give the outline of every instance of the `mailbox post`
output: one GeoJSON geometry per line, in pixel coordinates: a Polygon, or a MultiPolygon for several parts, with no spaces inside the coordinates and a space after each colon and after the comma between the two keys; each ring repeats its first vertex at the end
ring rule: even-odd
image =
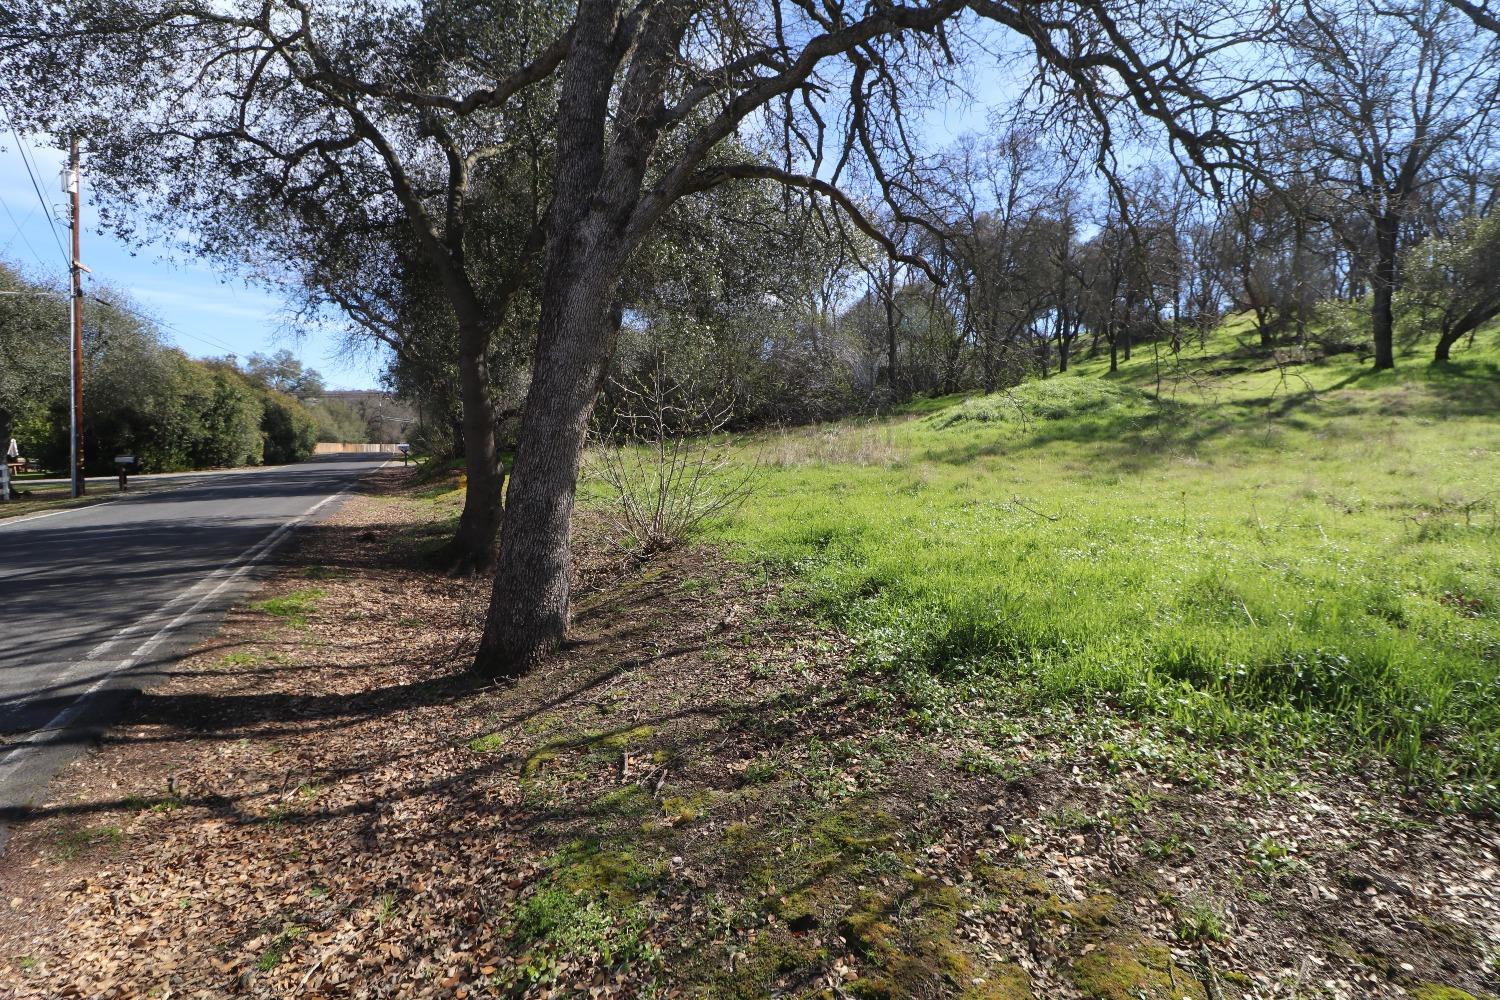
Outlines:
{"type": "Polygon", "coordinates": [[[403,457],[403,466],[407,465],[411,447],[409,443],[400,443],[397,446],[403,457]]]}
{"type": "Polygon", "coordinates": [[[123,492],[128,489],[128,473],[134,466],[136,462],[135,456],[127,455],[117,455],[114,460],[118,470],[119,491],[123,492]]]}

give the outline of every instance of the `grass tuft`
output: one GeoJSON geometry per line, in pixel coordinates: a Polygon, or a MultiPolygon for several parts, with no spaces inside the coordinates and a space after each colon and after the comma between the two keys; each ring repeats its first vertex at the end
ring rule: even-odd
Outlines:
{"type": "Polygon", "coordinates": [[[318,604],[327,594],[325,590],[318,588],[307,588],[292,591],[288,593],[253,603],[251,607],[255,610],[281,618],[294,627],[305,627],[308,614],[315,610],[318,604]]]}

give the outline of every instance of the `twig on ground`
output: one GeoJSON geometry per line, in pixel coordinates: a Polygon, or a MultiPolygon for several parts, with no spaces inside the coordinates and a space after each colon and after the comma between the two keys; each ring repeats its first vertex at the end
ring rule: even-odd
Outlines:
{"type": "Polygon", "coordinates": [[[1212,962],[1211,956],[1206,942],[1199,941],[1199,954],[1203,977],[1203,983],[1207,996],[1207,1000],[1224,1000],[1222,989],[1212,962]]]}
{"type": "Polygon", "coordinates": [[[297,988],[294,992],[298,995],[302,995],[304,989],[311,978],[324,963],[333,952],[325,952],[304,975],[299,983],[297,988]]]}
{"type": "Polygon", "coordinates": [[[1035,509],[1025,504],[1018,497],[1014,496],[1011,499],[1011,504],[1027,512],[1051,522],[1056,522],[1060,520],[1059,516],[1050,515],[1035,509]]]}

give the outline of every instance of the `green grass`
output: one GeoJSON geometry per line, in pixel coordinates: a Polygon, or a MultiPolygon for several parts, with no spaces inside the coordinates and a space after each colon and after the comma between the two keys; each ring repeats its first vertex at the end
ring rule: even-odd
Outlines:
{"type": "Polygon", "coordinates": [[[214,669],[225,670],[232,670],[237,668],[258,666],[265,661],[265,657],[258,652],[249,650],[238,650],[225,655],[214,665],[214,669]]]}
{"type": "MultiPolygon", "coordinates": [[[[791,568],[808,602],[860,641],[866,664],[890,675],[889,688],[909,694],[937,683],[950,700],[978,687],[1032,705],[1064,703],[1149,720],[1187,745],[1233,746],[1286,759],[1316,746],[1353,759],[1381,755],[1456,806],[1500,803],[1500,354],[1494,329],[1442,369],[1428,365],[1426,344],[1400,358],[1395,373],[1373,373],[1353,355],[1280,366],[1241,347],[1252,339],[1241,317],[1178,356],[1148,345],[1111,375],[1105,359],[1085,359],[1070,372],[993,397],[920,401],[892,419],[761,435],[743,445],[763,459],[762,483],[756,496],[716,532],[747,557],[791,568]]],[[[941,707],[927,698],[924,721],[941,725],[941,707]]]]}
{"type": "Polygon", "coordinates": [[[660,962],[660,948],[649,938],[647,913],[637,897],[661,878],[660,870],[642,865],[633,855],[604,850],[592,842],[576,842],[552,858],[551,872],[537,883],[533,892],[516,906],[508,937],[521,953],[496,981],[513,988],[552,981],[562,966],[583,961],[597,961],[606,966],[637,964],[649,967],[660,962]]]}
{"type": "Polygon", "coordinates": [[[503,733],[494,732],[470,740],[467,745],[470,750],[476,753],[494,753],[504,748],[508,742],[508,738],[503,733]]]}
{"type": "Polygon", "coordinates": [[[68,826],[57,832],[54,837],[53,850],[56,856],[64,860],[72,860],[95,846],[120,844],[124,839],[125,833],[120,827],[109,825],[101,825],[92,827],[68,826]]]}
{"type": "Polygon", "coordinates": [[[1185,943],[1196,943],[1202,941],[1222,942],[1228,940],[1229,934],[1224,925],[1224,918],[1215,905],[1205,900],[1194,900],[1183,905],[1177,914],[1176,933],[1178,938],[1185,943]]]}
{"type": "Polygon", "coordinates": [[[1063,420],[1106,409],[1118,415],[1123,409],[1140,414],[1149,400],[1139,390],[1104,381],[1074,377],[1029,381],[1007,391],[967,399],[933,413],[932,422],[937,428],[947,428],[968,423],[1009,423],[1027,426],[1040,420],[1063,420]]]}
{"type": "Polygon", "coordinates": [[[295,941],[306,933],[306,928],[288,922],[283,928],[271,941],[264,952],[258,958],[256,968],[263,973],[272,971],[280,964],[295,941]]]}
{"type": "Polygon", "coordinates": [[[253,603],[252,609],[281,618],[296,627],[305,626],[308,614],[312,612],[327,592],[319,588],[305,588],[253,603]]]}

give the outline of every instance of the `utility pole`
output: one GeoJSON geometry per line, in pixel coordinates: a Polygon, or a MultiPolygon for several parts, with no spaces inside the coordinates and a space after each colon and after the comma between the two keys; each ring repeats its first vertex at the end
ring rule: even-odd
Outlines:
{"type": "Polygon", "coordinates": [[[71,249],[72,341],[70,376],[72,411],[70,443],[71,496],[76,498],[85,492],[83,469],[84,456],[82,446],[83,424],[83,393],[82,342],[83,306],[82,273],[84,269],[81,261],[80,162],[79,140],[74,136],[71,145],[70,162],[65,185],[70,197],[71,249]]]}

